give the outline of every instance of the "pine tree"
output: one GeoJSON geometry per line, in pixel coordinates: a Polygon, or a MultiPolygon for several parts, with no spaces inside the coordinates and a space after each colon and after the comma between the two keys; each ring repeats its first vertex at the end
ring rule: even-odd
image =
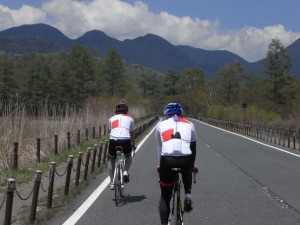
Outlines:
{"type": "Polygon", "coordinates": [[[109,96],[114,97],[119,94],[121,96],[124,90],[124,70],[122,62],[120,57],[115,47],[112,47],[109,51],[105,59],[105,66],[104,71],[108,90],[107,91],[109,95],[109,96]]]}
{"type": "Polygon", "coordinates": [[[269,45],[267,55],[265,59],[263,61],[264,67],[265,65],[265,70],[264,72],[268,74],[269,78],[266,86],[269,92],[267,96],[270,100],[271,98],[273,102],[279,103],[283,103],[283,97],[280,93],[280,90],[285,87],[286,83],[287,72],[288,72],[290,67],[292,66],[290,56],[285,51],[285,49],[279,39],[272,39],[271,43],[269,45]]]}

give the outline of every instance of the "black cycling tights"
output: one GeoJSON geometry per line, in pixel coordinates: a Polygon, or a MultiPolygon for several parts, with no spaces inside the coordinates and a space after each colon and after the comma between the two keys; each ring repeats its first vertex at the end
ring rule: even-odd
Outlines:
{"type": "Polygon", "coordinates": [[[161,197],[159,203],[159,211],[162,224],[167,224],[168,217],[170,210],[170,202],[172,194],[173,186],[175,179],[175,173],[170,168],[182,168],[182,180],[184,185],[184,189],[186,194],[191,194],[192,176],[192,160],[191,156],[162,156],[160,162],[160,168],[159,172],[161,192],[161,197]]]}

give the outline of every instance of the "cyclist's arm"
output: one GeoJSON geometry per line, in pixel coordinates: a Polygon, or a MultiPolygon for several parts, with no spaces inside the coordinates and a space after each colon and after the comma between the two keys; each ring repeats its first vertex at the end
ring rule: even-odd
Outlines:
{"type": "Polygon", "coordinates": [[[196,141],[192,142],[191,141],[190,148],[192,152],[192,166],[196,165],[195,164],[196,154],[196,141]]]}
{"type": "Polygon", "coordinates": [[[134,145],[135,147],[135,131],[133,130],[131,131],[130,131],[131,145],[134,145]]]}
{"type": "Polygon", "coordinates": [[[157,145],[158,161],[160,164],[160,160],[162,148],[162,144],[161,135],[159,129],[159,123],[156,128],[156,133],[157,145]]]}
{"type": "Polygon", "coordinates": [[[192,131],[191,140],[190,148],[192,152],[192,164],[193,168],[195,166],[196,152],[196,131],[194,126],[192,123],[192,126],[191,133],[192,131]]]}
{"type": "Polygon", "coordinates": [[[134,130],[135,124],[133,119],[131,119],[130,128],[129,126],[130,133],[131,145],[134,146],[135,146],[135,128],[134,130]]]}

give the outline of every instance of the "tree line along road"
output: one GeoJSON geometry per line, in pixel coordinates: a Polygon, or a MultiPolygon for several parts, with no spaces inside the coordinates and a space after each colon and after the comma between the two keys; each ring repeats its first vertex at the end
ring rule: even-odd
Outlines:
{"type": "MultiPolygon", "coordinates": [[[[200,170],[197,176],[197,183],[193,184],[192,195],[194,211],[184,214],[184,224],[202,225],[270,225],[293,225],[300,224],[300,157],[299,152],[282,149],[261,143],[255,140],[202,123],[198,120],[193,120],[197,133],[197,154],[196,163],[200,170]]],[[[125,187],[125,195],[124,204],[117,207],[114,202],[114,192],[107,187],[108,181],[106,173],[95,181],[70,205],[48,224],[105,225],[109,224],[116,225],[155,225],[160,224],[158,209],[158,203],[160,195],[160,190],[156,168],[158,161],[154,128],[145,139],[139,145],[130,170],[130,181],[125,187]]]]}

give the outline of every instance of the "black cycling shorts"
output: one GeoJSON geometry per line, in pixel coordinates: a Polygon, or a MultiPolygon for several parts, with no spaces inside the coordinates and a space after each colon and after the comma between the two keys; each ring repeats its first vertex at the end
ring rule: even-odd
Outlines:
{"type": "Polygon", "coordinates": [[[110,139],[109,142],[109,157],[113,159],[117,158],[116,157],[116,152],[115,147],[117,146],[121,146],[123,149],[123,153],[124,151],[125,156],[127,156],[131,155],[132,149],[131,144],[131,140],[129,139],[119,139],[121,140],[110,139]]]}
{"type": "Polygon", "coordinates": [[[191,175],[191,170],[193,166],[192,159],[192,155],[187,155],[189,156],[161,156],[160,164],[160,168],[159,172],[160,182],[168,184],[169,183],[173,183],[175,180],[175,172],[171,170],[173,169],[171,168],[181,168],[182,170],[182,174],[190,183],[191,175]]]}

